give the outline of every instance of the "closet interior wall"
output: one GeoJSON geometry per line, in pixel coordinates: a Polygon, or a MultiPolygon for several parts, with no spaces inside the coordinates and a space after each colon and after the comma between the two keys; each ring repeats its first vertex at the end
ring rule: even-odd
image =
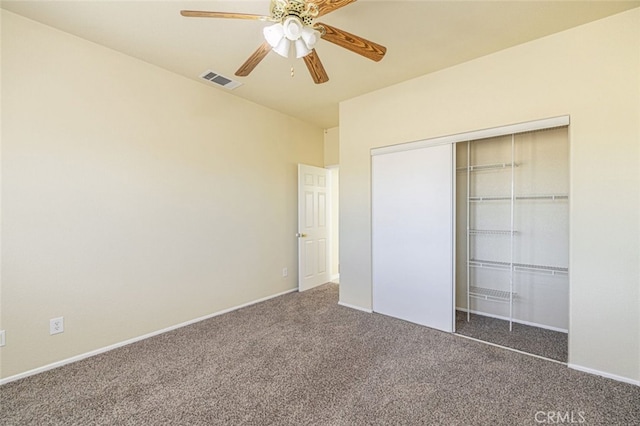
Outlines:
{"type": "Polygon", "coordinates": [[[456,309],[559,331],[568,331],[569,282],[568,278],[569,248],[569,152],[567,127],[562,127],[458,143],[456,147],[456,309]]]}

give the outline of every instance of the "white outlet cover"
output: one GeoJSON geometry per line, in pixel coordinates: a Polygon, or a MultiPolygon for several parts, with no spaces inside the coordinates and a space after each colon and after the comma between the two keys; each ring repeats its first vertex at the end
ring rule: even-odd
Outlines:
{"type": "Polygon", "coordinates": [[[64,319],[63,317],[60,317],[56,318],[50,319],[50,335],[58,334],[64,332],[64,319]]]}
{"type": "Polygon", "coordinates": [[[6,346],[5,345],[5,330],[0,330],[0,347],[6,346]]]}

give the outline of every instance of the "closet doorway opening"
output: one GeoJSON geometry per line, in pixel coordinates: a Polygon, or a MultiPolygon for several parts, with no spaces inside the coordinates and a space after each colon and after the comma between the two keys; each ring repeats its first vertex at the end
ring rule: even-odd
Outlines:
{"type": "Polygon", "coordinates": [[[456,333],[465,336],[562,362],[567,362],[568,341],[569,271],[569,153],[568,128],[566,126],[456,143],[456,269],[455,278],[456,333]]]}

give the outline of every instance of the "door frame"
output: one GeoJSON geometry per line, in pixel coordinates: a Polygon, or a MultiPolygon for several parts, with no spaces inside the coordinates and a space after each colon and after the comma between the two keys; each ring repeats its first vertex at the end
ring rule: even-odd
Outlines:
{"type": "MultiPolygon", "coordinates": [[[[335,261],[337,273],[333,275],[333,269],[330,270],[330,282],[339,282],[339,235],[335,233],[337,227],[339,232],[339,200],[334,192],[334,181],[337,172],[338,182],[339,180],[339,165],[332,165],[323,167],[329,171],[329,200],[330,204],[329,209],[330,214],[329,219],[329,227],[328,231],[329,237],[330,254],[329,259],[330,267],[333,268],[335,261]],[[334,247],[337,252],[338,256],[334,257],[334,247]],[[338,220],[338,224],[334,219],[334,215],[338,220]]],[[[339,196],[339,186],[338,188],[338,198],[339,196]]]]}

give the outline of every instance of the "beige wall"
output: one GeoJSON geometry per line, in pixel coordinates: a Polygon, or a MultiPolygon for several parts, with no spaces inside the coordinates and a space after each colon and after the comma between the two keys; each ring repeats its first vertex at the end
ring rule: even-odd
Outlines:
{"type": "Polygon", "coordinates": [[[324,163],[325,167],[330,166],[335,166],[339,165],[339,128],[335,127],[330,129],[325,130],[324,139],[324,163]]]}
{"type": "Polygon", "coordinates": [[[331,191],[331,223],[330,227],[331,237],[330,243],[331,247],[331,260],[330,271],[331,279],[335,282],[338,277],[339,279],[339,167],[330,167],[331,191]]]}
{"type": "Polygon", "coordinates": [[[0,325],[7,333],[7,344],[2,350],[1,376],[7,377],[297,287],[297,210],[296,206],[297,162],[323,167],[323,130],[276,112],[53,29],[2,10],[2,295],[0,325]],[[49,318],[65,317],[65,333],[49,336],[49,318]],[[289,267],[289,277],[282,278],[282,267],[289,267]]]}
{"type": "Polygon", "coordinates": [[[574,367],[597,371],[631,381],[640,381],[640,151],[640,8],[614,16],[343,102],[340,107],[340,197],[341,303],[371,309],[370,156],[371,148],[567,114],[571,116],[570,134],[570,316],[569,361],[574,367]]]}

